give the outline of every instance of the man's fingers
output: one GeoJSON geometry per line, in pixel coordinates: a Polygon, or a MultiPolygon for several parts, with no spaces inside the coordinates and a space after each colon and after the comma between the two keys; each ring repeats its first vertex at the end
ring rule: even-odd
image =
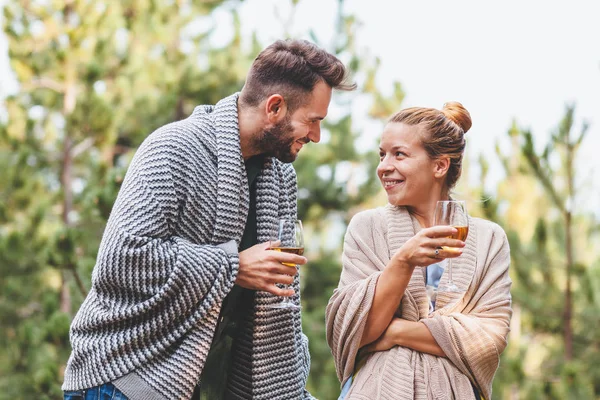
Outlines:
{"type": "Polygon", "coordinates": [[[273,279],[273,283],[278,283],[286,285],[289,285],[293,283],[294,279],[294,277],[289,275],[277,274],[273,279]]]}
{"type": "Polygon", "coordinates": [[[303,265],[307,263],[306,257],[290,253],[281,252],[277,251],[271,251],[271,255],[273,259],[280,263],[285,263],[299,265],[303,265]]]}
{"type": "Polygon", "coordinates": [[[265,291],[281,297],[289,297],[295,294],[293,289],[284,289],[280,288],[275,285],[271,285],[264,289],[264,291],[265,291]]]}
{"type": "MultiPolygon", "coordinates": [[[[244,279],[236,280],[236,284],[240,286],[248,289],[264,291],[276,294],[273,290],[277,289],[277,284],[284,285],[289,285],[293,284],[294,280],[294,276],[287,275],[281,274],[261,274],[260,276],[256,276],[252,278],[248,279],[244,279]]],[[[293,293],[294,289],[280,289],[283,290],[289,290],[292,292],[284,296],[289,296],[293,293]]]]}
{"type": "Polygon", "coordinates": [[[281,243],[281,241],[279,240],[273,240],[266,242],[262,244],[264,248],[268,250],[269,249],[273,247],[276,247],[280,245],[281,243]]]}
{"type": "Polygon", "coordinates": [[[285,265],[280,263],[275,263],[270,269],[270,273],[288,276],[294,276],[297,272],[296,266],[289,265],[285,265]]]}

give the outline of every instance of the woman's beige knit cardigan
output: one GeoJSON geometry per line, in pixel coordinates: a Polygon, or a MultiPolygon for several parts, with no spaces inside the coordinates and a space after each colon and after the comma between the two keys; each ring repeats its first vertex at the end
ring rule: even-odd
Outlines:
{"type": "MultiPolygon", "coordinates": [[[[355,377],[346,399],[473,399],[472,381],[486,399],[491,399],[492,381],[499,364],[499,356],[506,347],[511,313],[510,279],[508,273],[510,258],[508,241],[503,230],[496,224],[476,218],[471,218],[466,246],[462,256],[453,260],[453,281],[465,291],[464,295],[452,293],[438,293],[434,314],[428,315],[429,302],[426,295],[424,269],[419,267],[415,269],[396,315],[407,320],[424,322],[448,358],[442,358],[398,346],[386,351],[369,354],[365,364],[355,377]]],[[[343,269],[339,285],[329,302],[327,309],[327,339],[335,360],[338,377],[344,383],[353,373],[359,345],[371,307],[377,281],[392,255],[419,230],[419,225],[403,207],[388,206],[359,213],[352,219],[345,237],[343,256],[343,269]]],[[[444,272],[440,284],[447,282],[448,276],[444,272]]]]}

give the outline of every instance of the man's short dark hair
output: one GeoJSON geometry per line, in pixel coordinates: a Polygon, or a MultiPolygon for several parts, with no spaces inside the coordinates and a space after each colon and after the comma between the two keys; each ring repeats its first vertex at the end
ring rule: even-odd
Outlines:
{"type": "Polygon", "coordinates": [[[349,91],[356,89],[356,84],[349,82],[347,69],[338,58],[309,41],[287,39],[289,40],[279,40],[267,47],[257,56],[252,65],[240,97],[241,103],[248,106],[255,106],[272,94],[278,93],[284,97],[290,112],[303,105],[308,99],[307,95],[311,93],[318,81],[323,81],[333,89],[349,91]]]}

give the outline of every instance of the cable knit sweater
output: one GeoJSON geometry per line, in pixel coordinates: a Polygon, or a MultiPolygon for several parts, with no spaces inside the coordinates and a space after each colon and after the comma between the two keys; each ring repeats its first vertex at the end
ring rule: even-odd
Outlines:
{"type": "MultiPolygon", "coordinates": [[[[73,350],[66,369],[63,390],[80,390],[121,379],[137,386],[147,399],[189,399],[199,379],[212,339],[223,300],[233,286],[238,270],[238,247],[245,226],[249,204],[249,193],[244,161],[241,155],[236,93],[213,106],[198,106],[187,119],[161,127],[143,142],[132,161],[104,232],[92,278],[92,288],[73,321],[70,332],[73,350]]],[[[264,292],[257,292],[244,320],[233,354],[233,365],[228,387],[228,398],[251,399],[290,399],[311,398],[304,388],[310,364],[306,337],[301,332],[300,311],[265,308],[266,304],[280,301],[277,297],[264,292]]],[[[280,217],[296,218],[296,176],[292,165],[268,158],[257,180],[257,232],[259,242],[267,242],[280,217]]],[[[299,303],[299,282],[296,276],[294,302],[299,303]]]]}
{"type": "MultiPolygon", "coordinates": [[[[453,259],[453,281],[466,293],[438,293],[434,312],[430,316],[425,284],[424,269],[419,267],[415,269],[395,316],[412,321],[421,321],[428,327],[436,341],[448,358],[438,357],[398,346],[386,351],[367,354],[366,363],[355,376],[346,399],[407,399],[473,399],[472,381],[486,399],[490,399],[493,377],[498,367],[500,355],[506,347],[511,313],[510,279],[508,273],[510,258],[508,242],[504,231],[496,224],[477,218],[470,218],[469,232],[463,254],[459,258],[453,259]]],[[[333,353],[339,380],[344,383],[353,373],[359,345],[371,307],[377,281],[393,254],[419,230],[419,225],[404,208],[389,206],[359,213],[351,221],[345,239],[343,257],[343,269],[339,285],[327,306],[327,339],[333,353]]],[[[448,281],[448,274],[443,274],[440,285],[448,281]]]]}

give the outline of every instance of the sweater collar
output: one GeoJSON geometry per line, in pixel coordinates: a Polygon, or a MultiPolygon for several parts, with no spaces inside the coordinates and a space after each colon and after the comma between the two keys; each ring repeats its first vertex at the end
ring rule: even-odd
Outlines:
{"type": "Polygon", "coordinates": [[[216,224],[212,242],[221,243],[234,239],[239,244],[243,232],[248,213],[249,203],[249,193],[245,166],[241,151],[238,120],[238,113],[237,104],[239,92],[223,99],[216,104],[211,114],[216,132],[218,186],[216,224]]]}

